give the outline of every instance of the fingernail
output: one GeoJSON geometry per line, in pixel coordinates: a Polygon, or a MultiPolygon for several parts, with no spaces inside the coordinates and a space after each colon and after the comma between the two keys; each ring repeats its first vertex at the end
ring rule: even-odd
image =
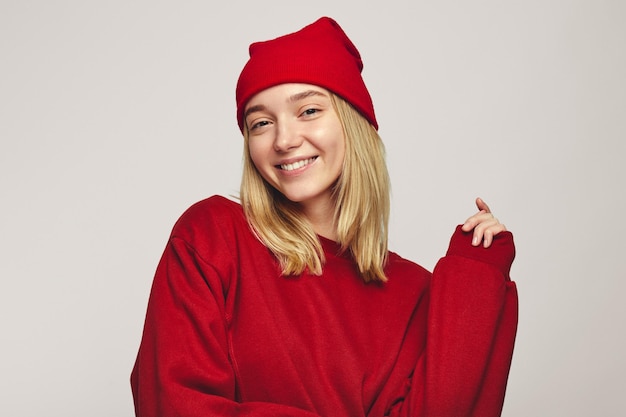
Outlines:
{"type": "Polygon", "coordinates": [[[472,245],[477,246],[479,243],[479,238],[476,236],[474,236],[472,241],[472,245]]]}

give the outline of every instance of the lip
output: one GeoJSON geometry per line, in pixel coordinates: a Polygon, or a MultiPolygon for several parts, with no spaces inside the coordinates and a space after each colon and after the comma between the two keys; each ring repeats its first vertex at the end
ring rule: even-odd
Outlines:
{"type": "Polygon", "coordinates": [[[281,160],[280,163],[275,165],[275,167],[281,174],[286,175],[294,175],[299,174],[306,170],[314,164],[318,157],[318,154],[313,156],[305,157],[297,157],[281,160]],[[301,164],[304,162],[303,166],[295,167],[292,166],[290,170],[282,168],[287,165],[301,164]]]}

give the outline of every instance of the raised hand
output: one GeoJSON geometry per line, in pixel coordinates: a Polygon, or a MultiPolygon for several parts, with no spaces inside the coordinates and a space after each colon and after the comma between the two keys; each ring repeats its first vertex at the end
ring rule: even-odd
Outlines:
{"type": "Polygon", "coordinates": [[[467,219],[462,226],[462,230],[466,232],[473,231],[472,246],[478,246],[482,243],[485,248],[489,247],[493,241],[493,238],[499,233],[507,230],[504,224],[500,223],[497,218],[494,217],[489,207],[481,198],[477,198],[475,202],[479,211],[467,219]]]}

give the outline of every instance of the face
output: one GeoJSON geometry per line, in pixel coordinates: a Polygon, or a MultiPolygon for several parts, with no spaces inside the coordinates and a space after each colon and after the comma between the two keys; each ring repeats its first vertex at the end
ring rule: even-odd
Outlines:
{"type": "Polygon", "coordinates": [[[249,131],[249,151],[253,162],[264,179],[291,201],[299,203],[307,209],[332,208],[332,188],[341,173],[345,154],[345,142],[342,125],[332,104],[329,92],[322,88],[307,84],[282,84],[262,91],[256,95],[247,103],[244,113],[244,121],[249,131]]]}

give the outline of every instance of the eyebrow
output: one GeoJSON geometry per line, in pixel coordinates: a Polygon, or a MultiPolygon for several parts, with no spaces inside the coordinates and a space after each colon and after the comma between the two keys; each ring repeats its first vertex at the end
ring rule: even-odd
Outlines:
{"type": "Polygon", "coordinates": [[[245,111],[244,118],[245,119],[247,118],[249,114],[256,112],[260,112],[266,110],[266,106],[259,104],[260,105],[256,105],[252,106],[245,111]]]}
{"type": "MultiPolygon", "coordinates": [[[[319,96],[328,98],[328,95],[320,91],[314,90],[307,90],[302,92],[294,94],[288,98],[287,102],[296,102],[312,96],[319,96]]],[[[262,104],[258,104],[250,107],[245,111],[244,115],[244,119],[248,117],[249,114],[256,112],[261,112],[266,110],[266,106],[262,104]]]]}
{"type": "Polygon", "coordinates": [[[309,90],[299,93],[295,94],[289,97],[288,101],[291,102],[295,102],[313,96],[317,96],[328,97],[328,95],[320,91],[314,90],[309,90]]]}

